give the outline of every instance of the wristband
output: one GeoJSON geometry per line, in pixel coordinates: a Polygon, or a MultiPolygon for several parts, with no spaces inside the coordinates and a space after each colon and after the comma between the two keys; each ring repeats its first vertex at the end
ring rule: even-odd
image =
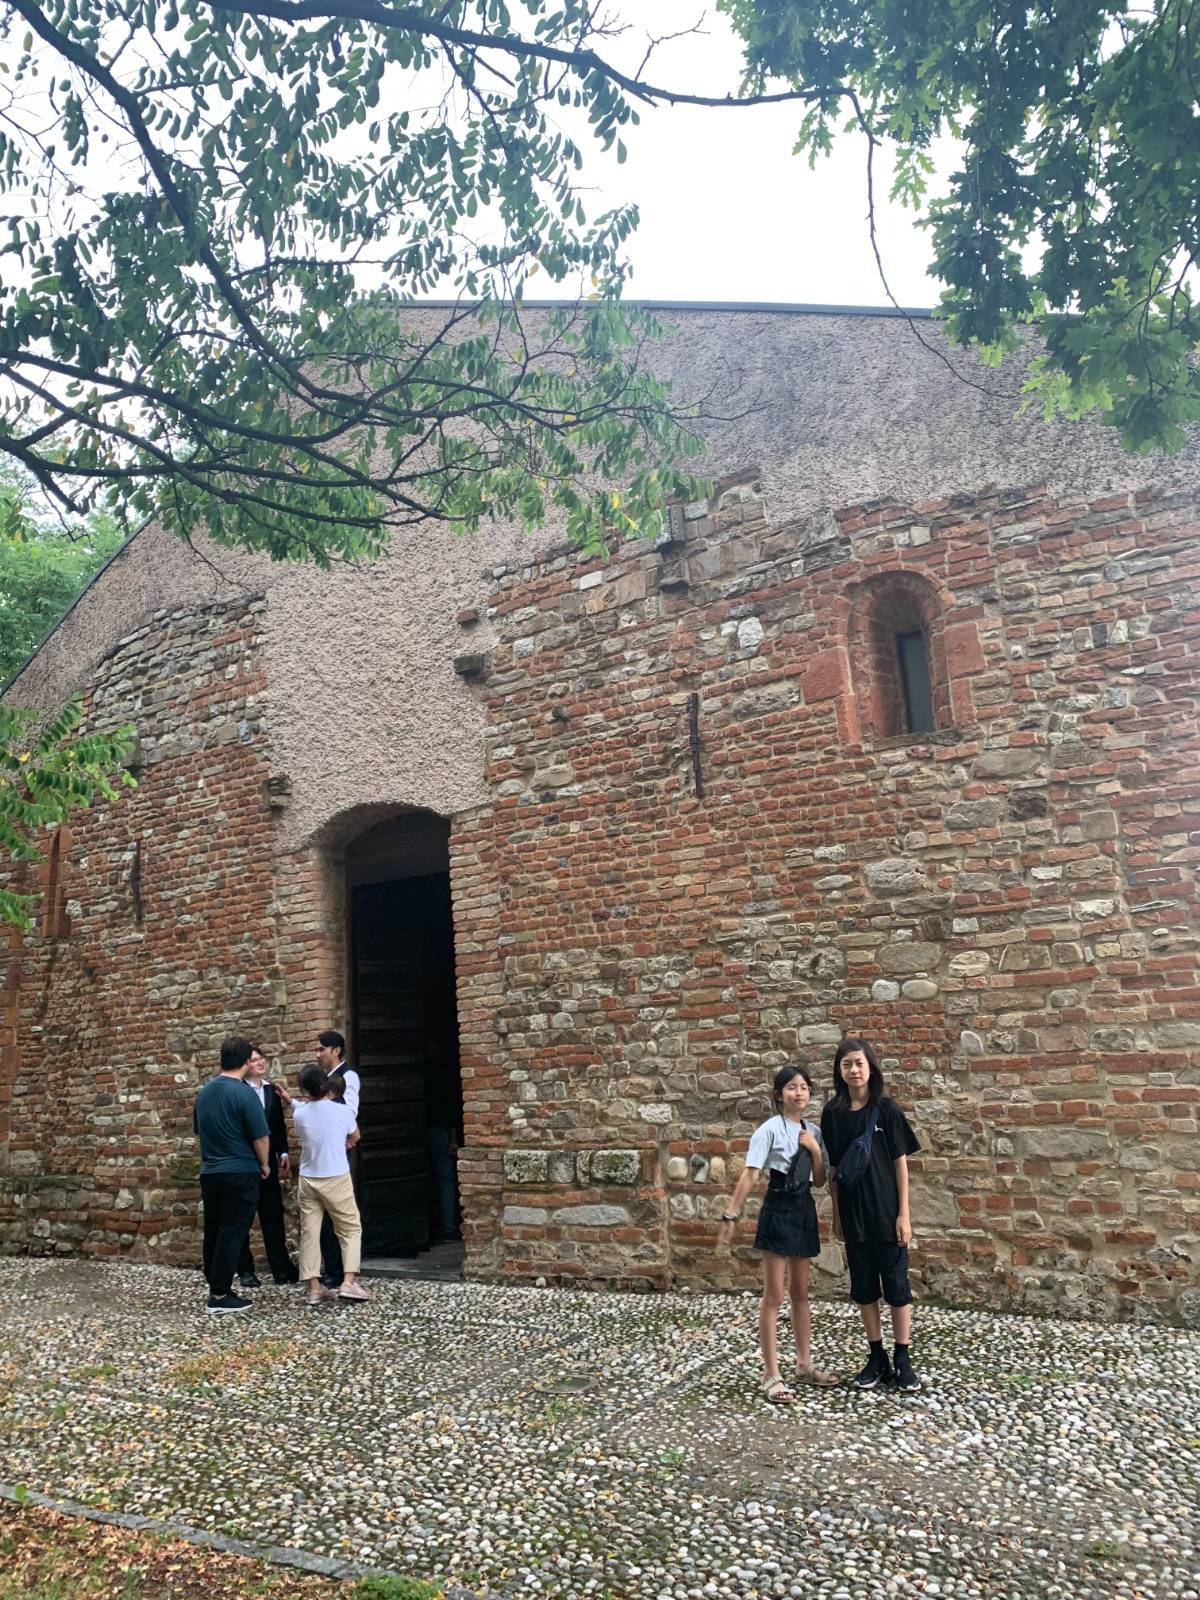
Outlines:
{"type": "Polygon", "coordinates": [[[721,1217],[721,1221],[727,1223],[732,1223],[737,1222],[740,1218],[740,1214],[734,1214],[724,1213],[721,1217]]]}

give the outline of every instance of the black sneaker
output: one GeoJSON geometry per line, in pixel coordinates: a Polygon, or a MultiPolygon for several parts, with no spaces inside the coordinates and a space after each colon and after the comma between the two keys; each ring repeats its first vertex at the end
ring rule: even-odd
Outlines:
{"type": "Polygon", "coordinates": [[[223,1314],[247,1312],[251,1307],[251,1301],[231,1292],[221,1296],[210,1295],[207,1302],[206,1309],[209,1314],[223,1314]]]}
{"type": "Polygon", "coordinates": [[[854,1386],[859,1389],[867,1390],[890,1384],[893,1379],[892,1367],[886,1351],[881,1350],[877,1352],[872,1352],[866,1364],[853,1380],[854,1386]]]}
{"type": "Polygon", "coordinates": [[[275,1285],[295,1285],[299,1280],[299,1273],[298,1268],[293,1268],[292,1271],[284,1275],[276,1275],[274,1279],[275,1285]]]}
{"type": "Polygon", "coordinates": [[[902,1391],[911,1392],[921,1390],[921,1381],[914,1371],[908,1351],[903,1350],[895,1352],[894,1369],[894,1381],[897,1388],[902,1391]]]}
{"type": "Polygon", "coordinates": [[[245,1289],[257,1289],[261,1287],[261,1281],[255,1274],[239,1275],[239,1285],[245,1289]]]}

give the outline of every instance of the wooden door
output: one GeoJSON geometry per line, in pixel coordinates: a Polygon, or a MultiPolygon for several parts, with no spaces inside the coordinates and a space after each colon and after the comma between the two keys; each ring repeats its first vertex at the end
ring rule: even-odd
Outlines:
{"type": "Polygon", "coordinates": [[[363,1249],[367,1256],[412,1255],[430,1243],[428,1138],[426,1122],[425,1085],[437,1022],[437,999],[445,982],[444,966],[453,962],[448,874],[357,886],[351,892],[356,1064],[362,1080],[358,1185],[364,1232],[363,1249]]]}

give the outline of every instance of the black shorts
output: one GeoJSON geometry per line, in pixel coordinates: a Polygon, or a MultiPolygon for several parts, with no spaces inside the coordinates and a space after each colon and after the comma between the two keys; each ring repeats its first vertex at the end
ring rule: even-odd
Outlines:
{"type": "Polygon", "coordinates": [[[858,1305],[871,1305],[883,1298],[890,1307],[901,1307],[913,1303],[908,1277],[909,1249],[891,1240],[854,1241],[846,1239],[845,1244],[850,1276],[850,1297],[858,1305]]]}
{"type": "Polygon", "coordinates": [[[819,1232],[814,1201],[809,1186],[791,1194],[785,1193],[783,1175],[772,1170],[770,1174],[770,1186],[760,1211],[754,1244],[756,1249],[790,1258],[814,1258],[820,1254],[819,1232]]]}

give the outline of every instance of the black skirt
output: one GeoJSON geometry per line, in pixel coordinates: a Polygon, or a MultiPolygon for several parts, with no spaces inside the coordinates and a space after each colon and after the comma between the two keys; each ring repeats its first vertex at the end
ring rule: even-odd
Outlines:
{"type": "Polygon", "coordinates": [[[815,1258],[821,1252],[815,1204],[809,1185],[790,1195],[784,1189],[784,1174],[771,1169],[769,1176],[769,1188],[759,1215],[754,1245],[756,1249],[786,1257],[815,1258]]]}

